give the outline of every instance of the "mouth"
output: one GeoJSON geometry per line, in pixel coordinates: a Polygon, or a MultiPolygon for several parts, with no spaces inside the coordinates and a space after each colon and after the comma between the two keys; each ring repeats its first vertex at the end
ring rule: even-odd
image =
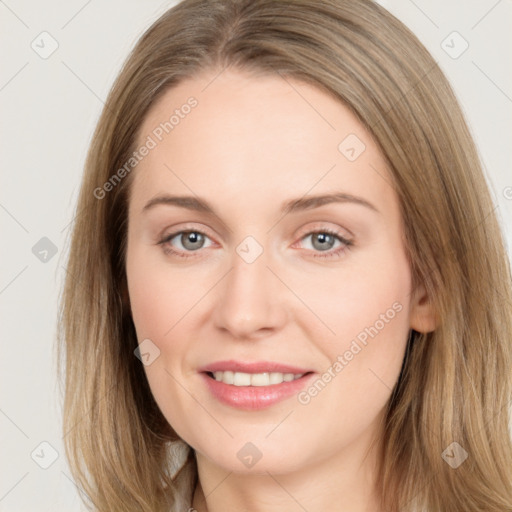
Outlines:
{"type": "Polygon", "coordinates": [[[231,360],[214,363],[199,369],[210,395],[224,405],[248,411],[255,411],[267,408],[274,404],[292,397],[301,391],[311,379],[315,372],[306,368],[270,362],[256,362],[246,363],[231,360]]]}

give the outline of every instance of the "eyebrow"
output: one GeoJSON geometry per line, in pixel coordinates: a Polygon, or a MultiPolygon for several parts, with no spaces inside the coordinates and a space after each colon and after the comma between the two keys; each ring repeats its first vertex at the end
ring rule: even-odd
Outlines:
{"type": "MultiPolygon", "coordinates": [[[[290,200],[282,204],[280,212],[284,215],[296,212],[317,208],[330,203],[351,203],[361,205],[375,212],[380,213],[378,209],[371,203],[363,198],[342,192],[337,192],[329,194],[308,196],[290,200]]],[[[219,217],[212,206],[205,200],[198,197],[186,196],[160,195],[148,201],[141,212],[145,212],[153,208],[158,205],[163,205],[176,206],[191,210],[210,214],[219,217]]]]}

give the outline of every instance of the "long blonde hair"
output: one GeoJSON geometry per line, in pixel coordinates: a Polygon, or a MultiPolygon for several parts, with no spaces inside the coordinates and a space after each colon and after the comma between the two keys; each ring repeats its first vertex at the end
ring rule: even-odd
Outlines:
{"type": "MultiPolygon", "coordinates": [[[[454,510],[500,512],[512,509],[512,446],[509,425],[512,394],[512,317],[511,272],[504,243],[480,159],[455,95],[439,67],[417,38],[389,12],[370,0],[185,0],[162,15],[138,41],[113,85],[95,131],[87,158],[69,248],[69,257],[60,308],[58,362],[64,390],[63,429],[66,452],[74,478],[88,496],[92,506],[101,511],[169,511],[179,487],[169,471],[167,444],[178,438],[161,413],[151,393],[140,361],[133,355],[137,342],[127,295],[125,268],[127,205],[131,174],[118,182],[103,199],[96,193],[131,156],[144,115],[160,96],[172,86],[207,69],[231,67],[267,74],[276,73],[315,85],[349,107],[373,135],[391,170],[405,225],[405,240],[415,286],[424,285],[435,307],[440,323],[434,332],[424,334],[413,331],[399,377],[388,405],[378,481],[386,512],[412,509],[441,512],[454,510]],[[468,456],[456,469],[446,462],[455,452],[468,456]]],[[[195,459],[189,456],[185,466],[191,475],[196,474],[195,459]]]]}

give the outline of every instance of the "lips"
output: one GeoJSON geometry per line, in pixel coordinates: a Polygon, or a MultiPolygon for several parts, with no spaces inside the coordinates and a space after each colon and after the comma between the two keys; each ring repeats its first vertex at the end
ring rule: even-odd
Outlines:
{"type": "Polygon", "coordinates": [[[314,372],[307,368],[273,362],[254,362],[248,363],[231,360],[212,363],[200,368],[200,373],[210,393],[223,404],[236,408],[251,411],[261,410],[290,397],[298,393],[312,377],[314,372]]]}

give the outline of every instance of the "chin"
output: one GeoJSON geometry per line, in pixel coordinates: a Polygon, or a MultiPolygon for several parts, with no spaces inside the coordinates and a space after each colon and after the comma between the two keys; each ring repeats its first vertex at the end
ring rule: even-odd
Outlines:
{"type": "MultiPolygon", "coordinates": [[[[307,457],[303,450],[294,450],[281,443],[257,442],[244,441],[240,443],[231,440],[227,447],[225,444],[221,449],[213,449],[201,450],[201,454],[209,459],[212,463],[228,472],[231,472],[242,475],[255,475],[268,476],[268,473],[275,475],[291,473],[299,470],[308,463],[307,457]]],[[[294,442],[293,446],[298,446],[294,442]]]]}

